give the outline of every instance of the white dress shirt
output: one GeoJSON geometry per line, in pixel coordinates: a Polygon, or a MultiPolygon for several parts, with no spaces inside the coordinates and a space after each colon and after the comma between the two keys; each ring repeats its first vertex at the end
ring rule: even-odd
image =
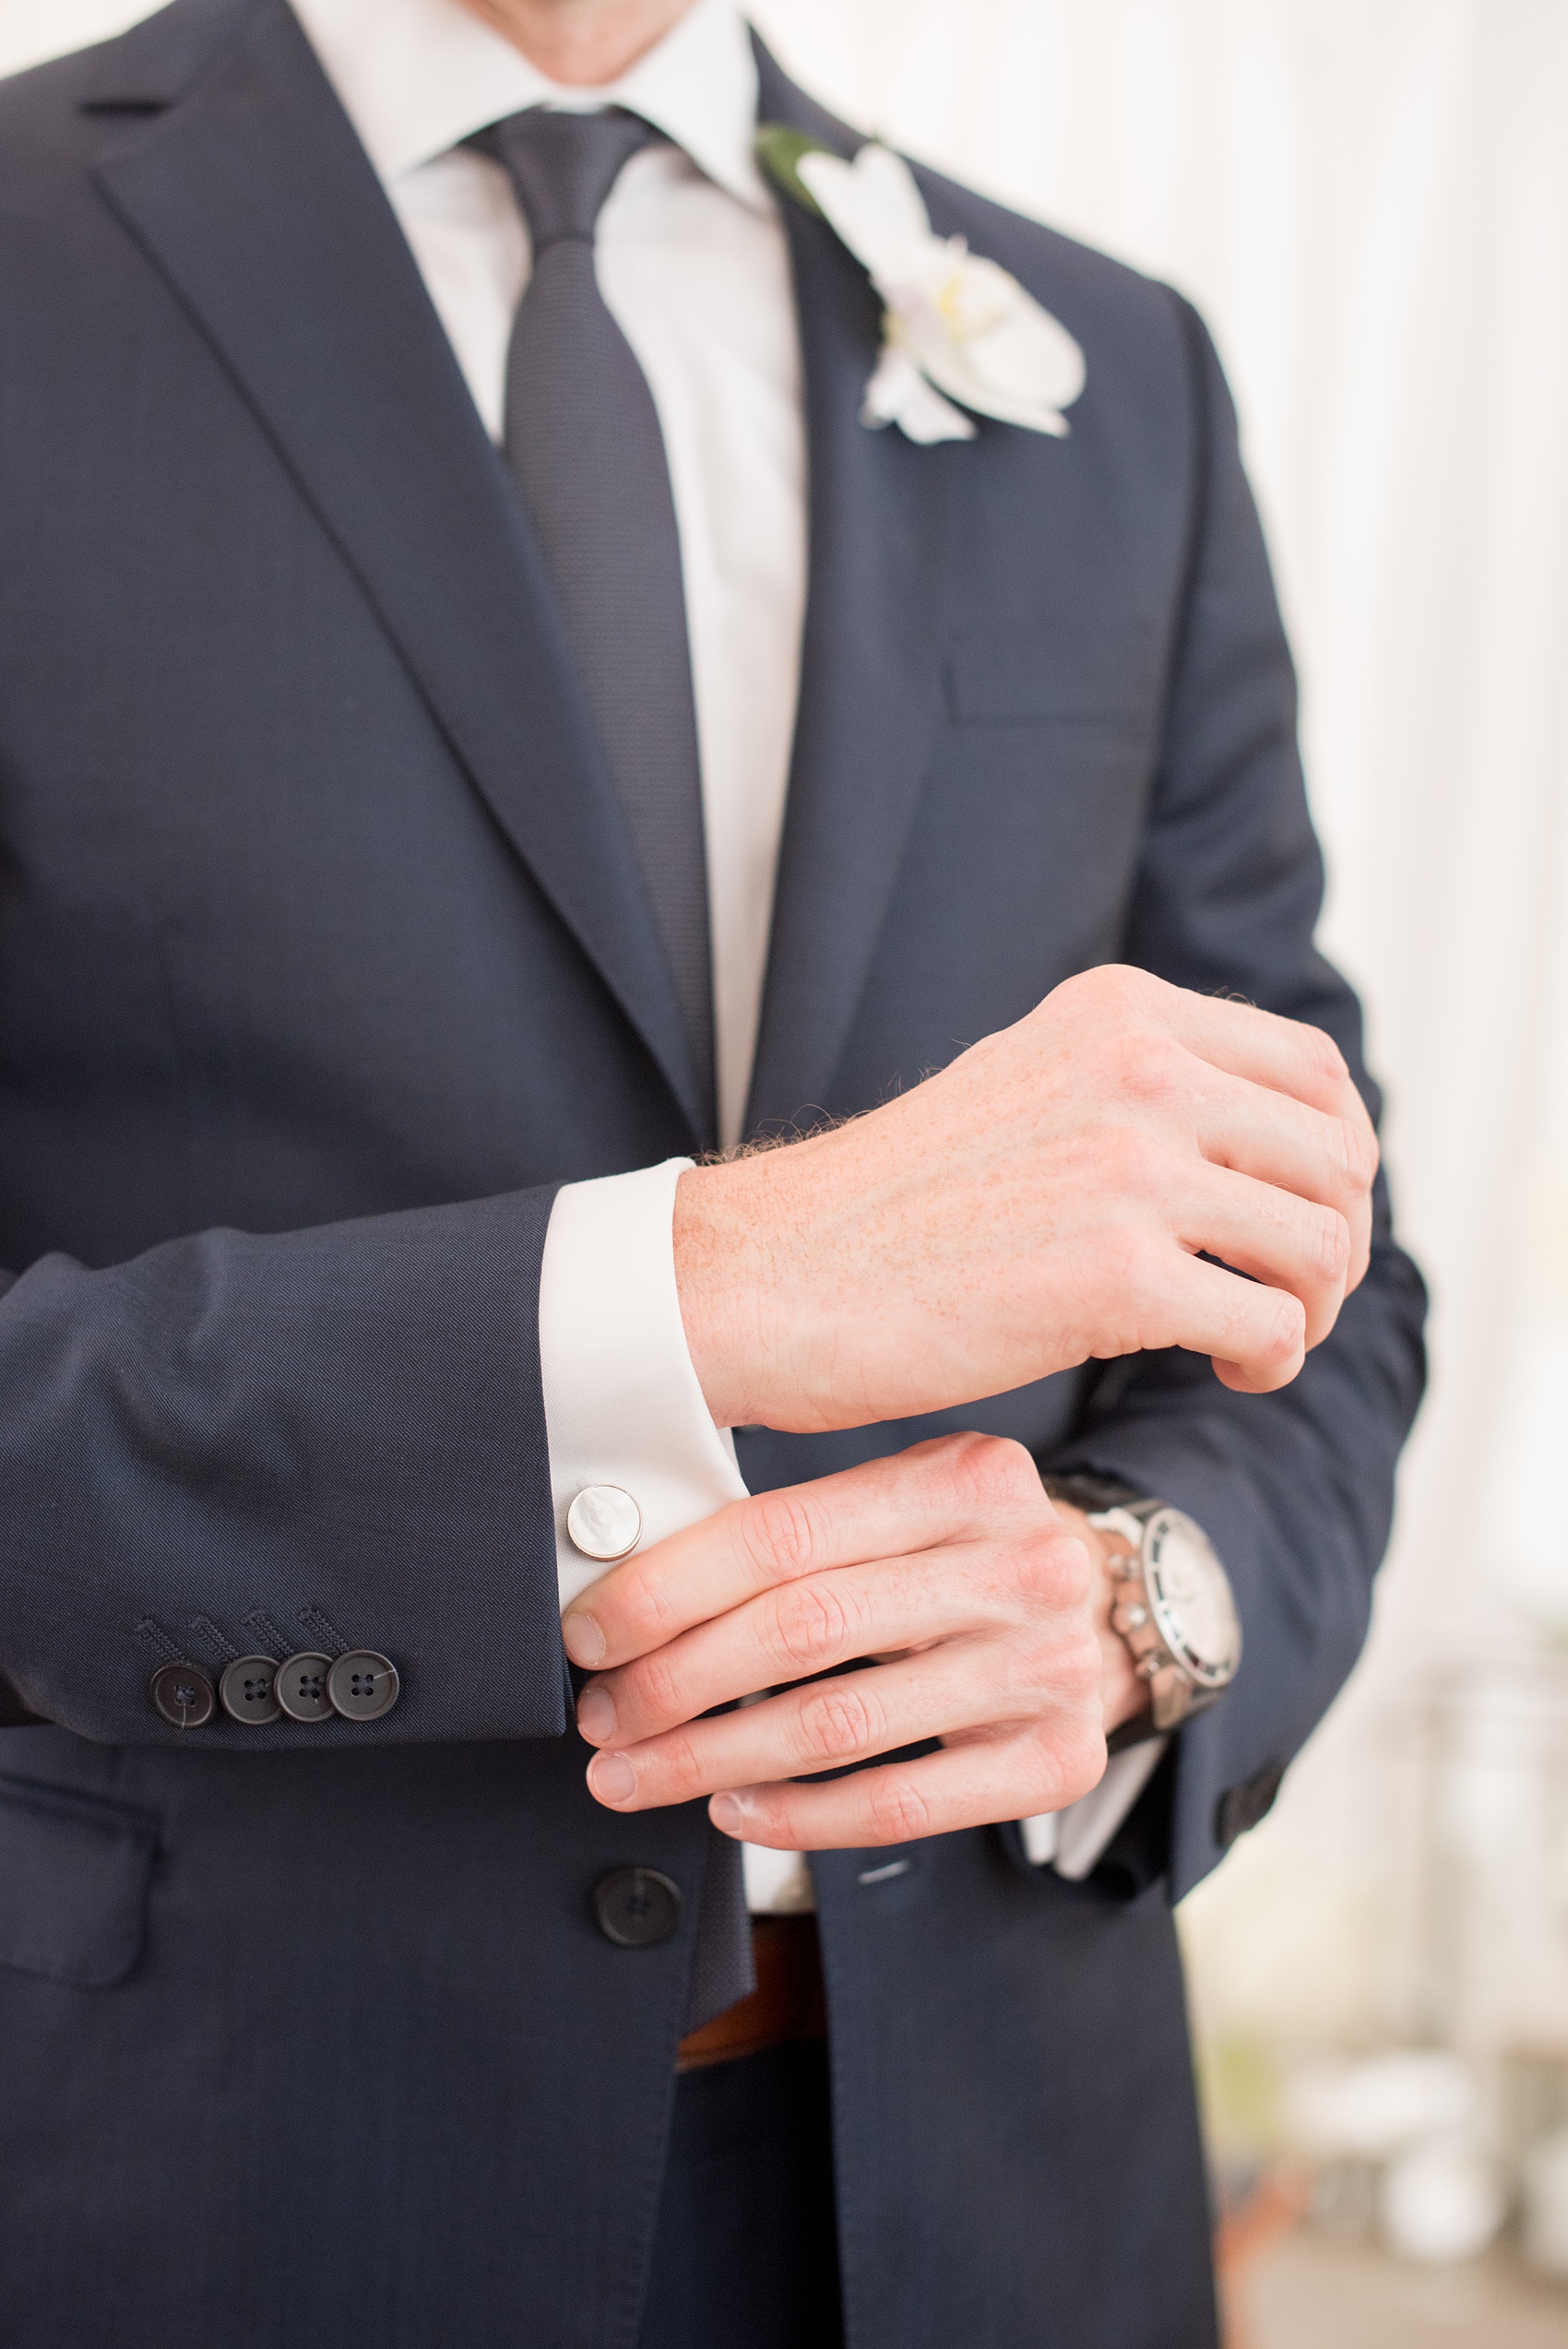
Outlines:
{"type": "MultiPolygon", "coordinates": [[[[682,547],[708,869],[719,1126],[726,1144],[739,1139],[754,1054],[795,715],[807,572],[805,447],[799,344],[785,231],[753,155],[758,85],[748,31],[733,0],[701,0],[617,82],[594,90],[554,85],[458,0],[293,0],[294,9],[386,190],[491,437],[502,439],[507,344],[531,263],[529,234],[501,167],[461,146],[473,131],[530,105],[632,108],[674,142],[641,151],[624,169],[600,212],[595,254],[600,291],[647,377],[665,442],[682,547]]],[[[564,1189],[552,1216],[541,1274],[540,1334],[563,1607],[602,1570],[578,1554],[565,1536],[565,1510],[586,1484],[608,1481],[636,1494],[648,1544],[745,1495],[731,1437],[715,1428],[688,1356],[670,1239],[679,1161],[564,1189]]],[[[1153,1744],[1117,1758],[1096,1791],[1072,1810],[1024,1824],[1029,1857],[1077,1877],[1091,1867],[1159,1757],[1153,1744]]],[[[810,1906],[810,1878],[801,1856],[744,1847],[746,1891],[753,1911],[810,1906]]]]}

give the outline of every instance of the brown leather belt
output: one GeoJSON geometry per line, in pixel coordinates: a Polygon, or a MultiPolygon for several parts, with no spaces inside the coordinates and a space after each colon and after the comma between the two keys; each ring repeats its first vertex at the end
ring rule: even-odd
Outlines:
{"type": "Polygon", "coordinates": [[[761,2052],[790,2043],[822,2039],[826,2034],[826,2006],[815,1916],[807,1915],[754,1917],[752,1928],[756,1989],[679,2042],[677,2070],[683,2072],[761,2052]]]}

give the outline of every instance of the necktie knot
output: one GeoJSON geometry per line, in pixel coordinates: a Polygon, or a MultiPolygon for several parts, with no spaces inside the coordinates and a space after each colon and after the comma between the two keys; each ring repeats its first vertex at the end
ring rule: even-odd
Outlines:
{"type": "Polygon", "coordinates": [[[641,117],[616,107],[586,113],[534,107],[511,116],[475,134],[469,143],[499,162],[506,171],[529,229],[535,255],[565,237],[593,243],[599,214],[623,168],[633,155],[663,136],[641,117]]]}

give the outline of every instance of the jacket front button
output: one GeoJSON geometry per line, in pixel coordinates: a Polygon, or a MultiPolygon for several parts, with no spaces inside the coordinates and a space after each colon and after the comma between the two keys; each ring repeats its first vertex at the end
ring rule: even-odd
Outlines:
{"type": "Polygon", "coordinates": [[[372,1651],[353,1651],[335,1660],[327,1679],[327,1692],[332,1708],[343,1718],[356,1722],[374,1721],[391,1710],[398,1701],[401,1683],[396,1668],[385,1655],[372,1651]]]}
{"type": "Polygon", "coordinates": [[[225,1669],[219,1685],[219,1695],[224,1710],[232,1719],[245,1726],[267,1726],[279,1719],[281,1713],[276,1688],[279,1668],[273,1657],[254,1654],[232,1660],[225,1669]]]}
{"type": "Polygon", "coordinates": [[[302,1651],[289,1657],[277,1670],[276,1691],[280,1707],[292,1720],[303,1724],[313,1724],[333,1717],[334,1711],[327,1687],[332,1660],[324,1655],[302,1651]]]}
{"type": "Polygon", "coordinates": [[[209,1678],[198,1667],[182,1661],[164,1665],[153,1673],[149,1685],[149,1695],[156,1710],[166,1722],[182,1730],[200,1727],[211,1720],[215,1708],[215,1693],[209,1678]]]}
{"type": "Polygon", "coordinates": [[[647,1868],[633,1867],[613,1871],[600,1881],[591,1896],[600,1928],[608,1940],[621,1948],[648,1948],[667,1940],[677,1929],[682,1904],[681,1889],[666,1875],[647,1868]]]}

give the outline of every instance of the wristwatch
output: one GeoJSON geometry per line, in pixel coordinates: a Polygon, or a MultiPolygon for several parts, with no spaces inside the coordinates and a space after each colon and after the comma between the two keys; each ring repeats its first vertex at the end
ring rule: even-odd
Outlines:
{"type": "Polygon", "coordinates": [[[1114,1731],[1107,1742],[1112,1752],[1173,1728],[1214,1704],[1237,1674],[1241,1654],[1241,1629],[1229,1583],[1218,1553],[1201,1527],[1186,1513],[1111,1479],[1077,1474],[1042,1477],[1047,1492],[1085,1512],[1092,1524],[1119,1543],[1109,1562],[1118,1584],[1111,1619],[1150,1691],[1151,1712],[1114,1731]]]}

